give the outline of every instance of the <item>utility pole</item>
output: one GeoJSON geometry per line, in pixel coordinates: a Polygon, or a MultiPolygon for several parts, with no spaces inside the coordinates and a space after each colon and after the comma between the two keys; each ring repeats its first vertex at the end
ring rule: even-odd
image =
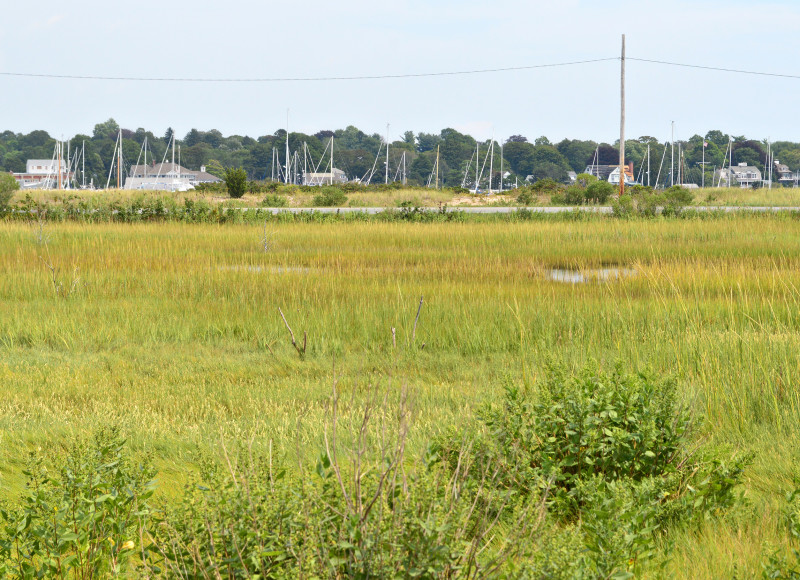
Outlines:
{"type": "Polygon", "coordinates": [[[621,113],[620,136],[620,171],[619,192],[620,196],[624,195],[625,181],[625,63],[626,59],[625,48],[625,36],[623,33],[622,38],[621,61],[621,113]]]}

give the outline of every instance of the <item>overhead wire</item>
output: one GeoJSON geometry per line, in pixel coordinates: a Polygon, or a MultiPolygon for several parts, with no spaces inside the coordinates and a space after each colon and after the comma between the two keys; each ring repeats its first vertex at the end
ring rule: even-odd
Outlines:
{"type": "Polygon", "coordinates": [[[308,77],[217,78],[183,77],[139,77],[83,75],[48,74],[0,71],[0,76],[53,79],[113,81],[154,82],[232,83],[308,82],[339,81],[395,79],[467,75],[562,67],[618,60],[619,57],[604,58],[544,64],[509,67],[437,72],[375,75],[308,77]]]}

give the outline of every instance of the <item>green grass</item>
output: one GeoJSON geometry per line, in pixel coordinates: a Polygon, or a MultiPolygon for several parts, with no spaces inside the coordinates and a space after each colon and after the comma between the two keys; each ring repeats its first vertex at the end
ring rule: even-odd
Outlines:
{"type": "Polygon", "coordinates": [[[449,426],[468,424],[481,404],[501,397],[505,381],[533,382],[549,359],[577,367],[590,359],[677,376],[694,413],[705,418],[702,437],[735,453],[755,453],[744,490],[752,510],[677,537],[668,575],[708,578],[758,574],[765,545],[786,545],[778,525],[777,502],[791,486],[800,454],[796,439],[800,422],[800,220],[773,216],[736,216],[706,220],[592,220],[587,222],[402,224],[394,223],[272,224],[273,248],[266,253],[261,246],[262,225],[114,224],[47,224],[47,245],[37,241],[37,226],[0,221],[0,495],[9,499],[19,493],[26,453],[35,448],[57,455],[76,437],[107,423],[121,426],[134,448],[152,450],[160,473],[160,493],[170,496],[204,455],[217,455],[222,441],[250,441],[256,451],[273,447],[286,456],[316,457],[320,449],[334,373],[338,379],[344,417],[355,416],[370,392],[410,387],[413,411],[410,446],[414,453],[449,426]],[[552,268],[589,269],[609,266],[634,269],[635,275],[600,283],[566,284],[550,280],[552,268]],[[308,354],[300,361],[277,309],[281,308],[297,336],[308,333],[308,354]],[[57,269],[56,280],[74,291],[67,297],[57,296],[45,259],[57,269]],[[409,345],[420,296],[425,296],[414,345],[409,345]]]}

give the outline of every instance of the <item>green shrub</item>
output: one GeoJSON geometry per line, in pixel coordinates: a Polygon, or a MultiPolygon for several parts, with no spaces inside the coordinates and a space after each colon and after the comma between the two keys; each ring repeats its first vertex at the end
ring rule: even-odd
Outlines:
{"type": "Polygon", "coordinates": [[[532,188],[534,191],[544,193],[552,193],[557,192],[563,189],[563,185],[554,180],[550,178],[546,178],[544,179],[540,179],[533,183],[532,188]]]}
{"type": "Polygon", "coordinates": [[[15,192],[20,188],[19,184],[12,174],[8,173],[0,173],[0,213],[1,213],[7,210],[9,203],[15,192]]]}
{"type": "MultiPolygon", "coordinates": [[[[585,548],[584,556],[570,564],[572,570],[593,578],[629,573],[655,553],[657,534],[666,534],[672,527],[712,517],[731,507],[738,499],[733,490],[740,482],[747,458],[722,463],[709,449],[692,449],[691,435],[693,423],[686,408],[679,402],[674,380],[655,380],[647,374],[625,374],[618,368],[609,374],[590,366],[574,375],[557,366],[550,369],[545,379],[532,389],[508,386],[503,404],[486,408],[482,414],[484,427],[473,433],[472,462],[496,473],[495,491],[508,490],[522,497],[547,493],[550,515],[562,524],[577,525],[585,548]]],[[[466,460],[460,450],[462,437],[445,436],[437,440],[436,449],[451,470],[466,460]]]]}
{"type": "Polygon", "coordinates": [[[524,188],[518,195],[516,199],[517,203],[521,205],[526,206],[531,205],[534,199],[533,195],[524,188]]]}
{"type": "Polygon", "coordinates": [[[344,205],[347,201],[347,197],[341,189],[334,187],[320,187],[320,193],[314,196],[313,201],[313,205],[316,207],[336,207],[344,205]]]}
{"type": "Polygon", "coordinates": [[[275,208],[284,207],[288,206],[288,201],[286,197],[282,195],[272,193],[266,195],[261,202],[261,206],[275,208]]]}
{"type": "Polygon", "coordinates": [[[246,193],[248,184],[247,175],[245,171],[241,168],[230,168],[226,170],[224,180],[228,193],[231,198],[241,198],[246,193]]]}
{"type": "Polygon", "coordinates": [[[610,197],[614,195],[616,188],[612,184],[607,181],[603,181],[594,179],[596,180],[588,184],[585,193],[585,197],[587,201],[591,200],[598,204],[605,204],[610,197]]]}
{"type": "Polygon", "coordinates": [[[51,577],[93,578],[130,573],[133,558],[148,560],[148,553],[140,543],[151,514],[149,503],[154,487],[152,481],[155,474],[146,458],[142,464],[135,463],[124,450],[124,443],[116,429],[101,429],[91,442],[74,445],[56,476],[50,476],[40,457],[32,457],[26,472],[28,479],[26,493],[18,507],[0,510],[1,529],[0,534],[0,571],[3,577],[15,576],[20,578],[51,577]]]}
{"type": "Polygon", "coordinates": [[[575,185],[566,188],[563,194],[563,203],[567,205],[581,205],[585,203],[585,191],[582,187],[575,185]]]}
{"type": "Polygon", "coordinates": [[[789,535],[791,547],[791,557],[787,557],[777,554],[771,554],[768,561],[764,566],[763,578],[785,580],[800,580],[800,487],[787,496],[787,503],[784,509],[784,522],[789,535]]]}

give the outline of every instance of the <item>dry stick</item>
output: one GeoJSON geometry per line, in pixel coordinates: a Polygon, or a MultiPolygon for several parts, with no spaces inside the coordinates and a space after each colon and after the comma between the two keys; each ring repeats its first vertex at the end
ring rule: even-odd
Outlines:
{"type": "Polygon", "coordinates": [[[293,346],[297,351],[300,356],[303,357],[305,353],[306,347],[307,336],[304,331],[304,339],[302,351],[297,344],[295,338],[294,334],[285,317],[280,308],[279,307],[279,312],[286,326],[290,333],[291,337],[291,341],[293,346]]]}
{"type": "Polygon", "coordinates": [[[420,314],[423,303],[423,297],[421,296],[416,316],[412,334],[412,345],[415,341],[416,329],[420,314]]]}
{"type": "Polygon", "coordinates": [[[397,348],[396,347],[396,331],[395,327],[392,327],[391,330],[392,337],[392,341],[393,349],[397,348]]]}

